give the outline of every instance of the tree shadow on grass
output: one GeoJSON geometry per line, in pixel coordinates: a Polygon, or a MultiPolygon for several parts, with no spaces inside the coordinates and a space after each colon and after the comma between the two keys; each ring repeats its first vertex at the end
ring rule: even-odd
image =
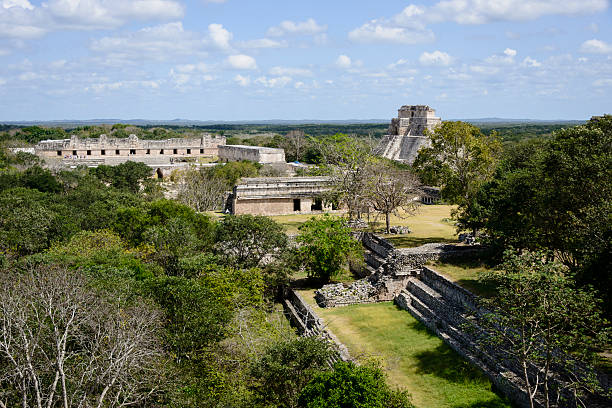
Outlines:
{"type": "Polygon", "coordinates": [[[492,398],[488,400],[484,401],[478,401],[470,403],[454,405],[453,404],[452,408],[507,408],[512,406],[507,400],[500,397],[496,398],[492,398]]]}
{"type": "Polygon", "coordinates": [[[458,354],[445,344],[441,344],[435,348],[436,349],[424,351],[415,355],[417,362],[417,372],[421,374],[431,374],[451,382],[456,383],[485,382],[486,378],[479,370],[461,357],[458,354]]]}

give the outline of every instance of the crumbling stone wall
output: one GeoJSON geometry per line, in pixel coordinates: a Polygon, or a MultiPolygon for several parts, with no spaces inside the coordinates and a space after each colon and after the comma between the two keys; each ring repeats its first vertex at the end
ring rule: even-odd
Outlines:
{"type": "Polygon", "coordinates": [[[336,352],[336,356],[328,363],[331,365],[337,361],[348,361],[352,360],[347,348],[337,338],[325,325],[323,321],[303,299],[300,295],[291,288],[287,288],[284,295],[283,305],[285,313],[291,323],[297,330],[299,334],[305,337],[319,337],[330,343],[336,352]]]}

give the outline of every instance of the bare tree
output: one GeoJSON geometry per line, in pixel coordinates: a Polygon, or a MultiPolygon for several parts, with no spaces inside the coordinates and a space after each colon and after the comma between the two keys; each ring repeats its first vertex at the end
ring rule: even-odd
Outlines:
{"type": "Polygon", "coordinates": [[[290,150],[295,152],[295,157],[297,161],[300,161],[306,141],[304,131],[300,130],[291,130],[286,136],[290,150]]]}
{"type": "Polygon", "coordinates": [[[390,214],[400,215],[398,210],[402,209],[409,214],[414,212],[419,203],[416,200],[421,193],[420,184],[417,176],[408,171],[399,169],[391,164],[383,161],[377,161],[369,165],[367,169],[367,184],[364,189],[366,200],[369,206],[379,213],[385,215],[386,228],[386,232],[390,234],[390,214]]]}
{"type": "Polygon", "coordinates": [[[32,406],[39,408],[64,407],[121,407],[143,403],[157,391],[162,377],[161,362],[163,358],[156,335],[160,322],[159,312],[141,303],[126,306],[101,295],[90,288],[80,272],[52,266],[41,266],[23,273],[3,271],[0,277],[0,380],[0,408],[20,405],[24,408],[32,406]]]}
{"type": "Polygon", "coordinates": [[[181,202],[192,207],[197,211],[217,210],[223,208],[225,196],[225,192],[230,188],[224,179],[208,175],[205,169],[190,169],[185,171],[181,178],[177,199],[181,202]]]}

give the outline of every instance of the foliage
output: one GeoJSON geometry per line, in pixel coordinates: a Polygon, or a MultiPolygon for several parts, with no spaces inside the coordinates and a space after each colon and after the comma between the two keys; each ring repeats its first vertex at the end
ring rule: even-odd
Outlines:
{"type": "Polygon", "coordinates": [[[215,251],[223,258],[225,263],[247,268],[257,266],[266,255],[277,255],[286,249],[288,241],[282,227],[270,218],[263,216],[241,215],[226,215],[219,223],[217,229],[215,251]]]}
{"type": "Polygon", "coordinates": [[[153,170],[145,164],[141,162],[128,161],[115,166],[101,165],[95,168],[90,169],[90,172],[104,182],[109,184],[118,189],[126,189],[134,193],[138,192],[140,189],[140,184],[146,179],[152,176],[153,170]]]}
{"type": "MultiPolygon", "coordinates": [[[[556,257],[570,268],[579,285],[591,284],[597,287],[612,287],[612,278],[609,254],[612,250],[612,130],[612,116],[608,115],[598,121],[556,132],[550,140],[537,143],[522,143],[507,152],[492,180],[484,185],[476,200],[480,220],[494,241],[501,247],[510,246],[534,250],[543,248],[554,251],[556,257]]],[[[609,291],[601,291],[608,305],[612,304],[609,291]]]]}
{"type": "Polygon", "coordinates": [[[0,407],[17,406],[75,406],[79,405],[116,407],[134,404],[144,404],[154,399],[164,376],[164,357],[157,334],[160,321],[158,312],[141,301],[127,306],[115,303],[111,294],[98,293],[88,288],[88,283],[79,272],[55,267],[40,267],[17,276],[7,270],[0,272],[0,364],[4,368],[0,373],[0,407]]]}
{"type": "Polygon", "coordinates": [[[305,386],[299,396],[300,406],[307,408],[409,408],[413,407],[408,395],[404,392],[391,390],[385,382],[385,376],[380,367],[366,365],[357,367],[354,363],[339,362],[334,365],[333,371],[324,372],[317,375],[305,386]]]}
{"type": "Polygon", "coordinates": [[[289,408],[296,407],[299,393],[310,380],[317,374],[328,369],[328,360],[334,354],[328,344],[320,339],[300,337],[294,340],[277,343],[270,346],[262,357],[254,363],[251,372],[254,382],[250,385],[254,391],[256,401],[266,406],[285,407],[289,408]]]}
{"type": "Polygon", "coordinates": [[[221,210],[224,205],[225,193],[230,187],[227,181],[218,175],[214,176],[210,170],[203,168],[198,169],[190,169],[181,174],[181,182],[177,196],[177,200],[193,208],[198,211],[221,210]]]}
{"type": "Polygon", "coordinates": [[[559,399],[571,395],[579,400],[584,393],[600,389],[597,377],[584,363],[593,362],[597,347],[605,344],[607,335],[597,300],[592,291],[573,288],[573,282],[565,276],[566,268],[547,258],[546,254],[538,252],[525,253],[520,255],[508,251],[505,262],[500,266],[501,271],[489,271],[483,275],[484,282],[495,285],[499,293],[492,299],[482,301],[487,309],[476,316],[479,324],[489,333],[483,341],[517,360],[523,371],[522,380],[533,408],[539,392],[547,407],[556,404],[559,399]]]}
{"type": "Polygon", "coordinates": [[[299,227],[300,233],[295,240],[300,244],[297,250],[299,261],[307,270],[308,276],[313,277],[323,282],[327,282],[333,277],[338,275],[348,260],[355,260],[360,259],[361,245],[351,234],[351,230],[343,219],[326,215],[319,217],[313,217],[299,227]]]}
{"type": "Polygon", "coordinates": [[[465,202],[476,193],[481,184],[488,180],[493,175],[501,148],[501,144],[495,133],[488,136],[484,135],[477,127],[464,122],[453,122],[445,121],[428,135],[431,143],[431,147],[421,148],[413,166],[418,170],[425,184],[442,186],[441,194],[443,198],[454,204],[460,204],[465,202]]]}
{"type": "Polygon", "coordinates": [[[259,163],[252,162],[247,160],[235,161],[217,165],[208,169],[206,174],[210,178],[215,178],[224,181],[228,187],[233,187],[239,179],[246,177],[256,177],[261,166],[259,163]]]}

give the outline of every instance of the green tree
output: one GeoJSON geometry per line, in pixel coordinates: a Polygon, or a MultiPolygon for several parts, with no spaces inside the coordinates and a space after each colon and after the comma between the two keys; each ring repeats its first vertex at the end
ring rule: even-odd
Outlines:
{"type": "Polygon", "coordinates": [[[242,161],[228,162],[228,163],[216,165],[208,170],[208,177],[215,178],[222,180],[231,188],[236,184],[238,180],[244,177],[256,177],[261,166],[259,163],[244,160],[242,161]]]}
{"type": "Polygon", "coordinates": [[[358,259],[361,255],[361,244],[351,235],[351,231],[344,219],[327,215],[320,217],[313,217],[299,227],[300,232],[296,239],[299,244],[297,251],[299,261],[307,270],[308,276],[316,278],[323,282],[327,282],[341,272],[349,260],[358,259]]]}
{"type": "Polygon", "coordinates": [[[318,374],[305,386],[299,396],[299,403],[301,407],[308,408],[412,408],[413,406],[406,392],[391,390],[385,381],[385,375],[379,367],[365,365],[357,366],[353,363],[338,362],[334,366],[333,371],[329,371],[318,374]]]}
{"type": "Polygon", "coordinates": [[[464,122],[453,122],[445,121],[432,132],[428,134],[431,146],[421,149],[414,163],[414,167],[419,171],[424,183],[431,185],[438,185],[442,187],[441,193],[443,198],[455,204],[460,204],[468,201],[478,190],[482,184],[491,178],[495,169],[501,149],[501,143],[494,132],[487,136],[482,133],[478,127],[464,122]]]}
{"type": "Polygon", "coordinates": [[[215,249],[221,258],[228,264],[236,265],[245,268],[256,267],[266,255],[278,255],[286,249],[288,242],[287,237],[284,232],[283,227],[268,217],[248,215],[226,215],[218,224],[217,229],[215,249]]]}
{"type": "Polygon", "coordinates": [[[90,169],[90,172],[104,182],[109,184],[118,189],[126,189],[134,193],[139,192],[141,183],[146,179],[152,176],[153,170],[145,164],[140,162],[127,161],[116,166],[111,166],[103,165],[90,169]]]}
{"type": "Polygon", "coordinates": [[[277,343],[270,346],[262,357],[253,364],[251,375],[254,379],[251,387],[254,391],[258,403],[269,406],[292,408],[298,406],[298,397],[300,392],[309,381],[317,374],[328,369],[328,362],[333,353],[328,344],[320,339],[300,337],[294,340],[277,343]]]}
{"type": "Polygon", "coordinates": [[[607,342],[607,333],[597,300],[593,292],[574,288],[573,283],[566,275],[567,269],[560,264],[549,260],[545,253],[532,252],[519,255],[508,251],[505,261],[497,271],[488,272],[481,277],[485,283],[497,287],[497,294],[493,299],[483,300],[484,309],[476,315],[477,322],[489,334],[480,341],[501,351],[499,358],[508,358],[516,360],[522,369],[522,381],[529,397],[531,407],[536,406],[536,398],[544,399],[546,407],[555,406],[558,397],[572,395],[578,402],[585,393],[596,391],[600,389],[595,373],[585,363],[595,362],[595,351],[607,342]]]}
{"type": "MultiPolygon", "coordinates": [[[[612,251],[612,150],[612,115],[607,115],[597,121],[555,132],[551,139],[541,142],[522,143],[507,152],[492,180],[484,185],[477,197],[477,205],[482,212],[485,230],[500,247],[512,246],[516,248],[533,250],[546,249],[554,252],[557,259],[569,266],[579,285],[592,285],[597,288],[612,287],[611,263],[609,255],[612,251]]],[[[601,290],[606,305],[612,305],[610,291],[601,290]]],[[[608,313],[612,313],[612,306],[607,306],[608,313]]]]}

